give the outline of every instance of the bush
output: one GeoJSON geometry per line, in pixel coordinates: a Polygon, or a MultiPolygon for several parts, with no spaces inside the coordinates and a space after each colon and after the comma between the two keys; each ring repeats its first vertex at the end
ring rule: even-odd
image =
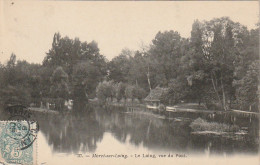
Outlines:
{"type": "Polygon", "coordinates": [[[190,125],[191,128],[195,131],[208,131],[225,132],[229,132],[238,131],[239,129],[240,128],[236,125],[229,125],[222,123],[211,122],[207,122],[206,120],[199,118],[197,118],[197,119],[193,121],[190,125]]]}
{"type": "Polygon", "coordinates": [[[30,92],[28,88],[25,88],[21,86],[11,86],[9,85],[3,89],[0,90],[0,102],[4,105],[6,106],[10,104],[11,105],[19,104],[27,106],[29,106],[31,99],[30,92]]]}
{"type": "Polygon", "coordinates": [[[125,94],[126,98],[128,98],[132,100],[133,102],[134,98],[134,88],[135,90],[134,86],[130,85],[127,85],[126,89],[125,87],[125,94]]]}
{"type": "Polygon", "coordinates": [[[106,103],[107,99],[108,98],[112,98],[114,94],[114,93],[113,89],[114,91],[113,82],[111,81],[102,81],[104,82],[100,82],[97,87],[96,90],[97,97],[99,101],[101,104],[106,103]]]}
{"type": "Polygon", "coordinates": [[[126,98],[125,94],[126,84],[125,84],[121,82],[120,83],[116,83],[114,86],[115,90],[115,95],[118,102],[123,98],[126,98]]]}
{"type": "Polygon", "coordinates": [[[143,99],[146,95],[146,91],[142,88],[136,85],[135,87],[134,85],[133,96],[133,97],[137,99],[138,99],[141,103],[143,99]]]}

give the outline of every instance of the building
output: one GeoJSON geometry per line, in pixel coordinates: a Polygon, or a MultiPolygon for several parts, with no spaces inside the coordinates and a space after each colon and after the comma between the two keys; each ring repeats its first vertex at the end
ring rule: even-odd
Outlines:
{"type": "Polygon", "coordinates": [[[146,105],[156,107],[158,107],[161,103],[162,96],[167,93],[168,93],[168,88],[162,88],[157,86],[154,90],[153,88],[148,95],[144,100],[146,104],[146,105]]]}

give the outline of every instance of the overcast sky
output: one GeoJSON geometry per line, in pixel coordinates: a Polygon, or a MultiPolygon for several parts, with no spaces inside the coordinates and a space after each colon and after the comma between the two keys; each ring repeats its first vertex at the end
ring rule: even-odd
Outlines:
{"type": "Polygon", "coordinates": [[[13,6],[9,0],[1,1],[0,13],[1,20],[0,43],[1,52],[0,57],[0,63],[5,63],[9,58],[12,51],[16,54],[18,59],[36,63],[41,63],[45,56],[45,54],[51,47],[52,39],[55,32],[60,32],[62,36],[68,35],[71,38],[79,37],[81,41],[85,41],[89,42],[93,40],[97,42],[102,54],[106,56],[109,60],[118,55],[123,48],[127,48],[135,50],[139,49],[143,42],[148,46],[158,31],[172,30],[176,30],[184,37],[189,37],[192,24],[195,19],[204,20],[209,20],[215,17],[229,16],[233,21],[239,22],[246,26],[250,29],[255,28],[259,18],[258,15],[259,5],[257,1],[246,2],[240,1],[230,2],[201,2],[193,2],[189,1],[183,2],[122,2],[90,2],[44,1],[36,1],[32,2],[24,1],[14,1],[13,6]]]}

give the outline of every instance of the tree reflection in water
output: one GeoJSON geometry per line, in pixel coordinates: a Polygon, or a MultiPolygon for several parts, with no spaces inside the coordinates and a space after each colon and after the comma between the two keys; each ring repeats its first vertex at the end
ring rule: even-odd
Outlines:
{"type": "MultiPolygon", "coordinates": [[[[256,154],[258,151],[258,139],[257,135],[258,131],[257,120],[249,126],[249,135],[243,136],[243,138],[234,138],[216,136],[195,135],[191,134],[192,130],[189,126],[192,120],[168,120],[159,118],[145,114],[127,113],[116,111],[109,111],[98,108],[92,109],[81,112],[80,114],[58,115],[53,116],[49,114],[43,115],[38,115],[37,119],[40,125],[40,130],[45,136],[47,138],[48,144],[53,146],[53,151],[58,152],[72,153],[87,152],[95,152],[97,146],[97,142],[102,142],[103,136],[105,132],[109,132],[119,141],[124,144],[129,143],[136,146],[142,145],[150,150],[156,150],[168,152],[180,152],[182,151],[186,153],[199,152],[207,152],[221,154],[225,153],[227,154],[248,152],[256,154]]],[[[109,152],[109,148],[108,151],[103,152],[109,152]]]]}
{"type": "Polygon", "coordinates": [[[53,150],[56,152],[74,153],[78,153],[79,151],[84,152],[90,151],[91,152],[95,151],[97,142],[102,140],[103,136],[104,130],[95,119],[95,115],[92,113],[85,113],[80,116],[76,114],[64,116],[56,116],[46,115],[43,117],[37,119],[39,123],[40,127],[40,131],[44,133],[47,139],[49,145],[53,145],[53,150]]]}

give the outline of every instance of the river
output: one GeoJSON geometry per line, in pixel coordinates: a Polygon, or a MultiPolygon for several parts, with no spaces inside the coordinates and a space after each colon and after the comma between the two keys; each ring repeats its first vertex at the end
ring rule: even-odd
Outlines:
{"type": "MultiPolygon", "coordinates": [[[[197,134],[192,134],[193,130],[189,126],[191,122],[197,118],[199,114],[185,113],[185,115],[181,114],[176,114],[170,119],[164,119],[162,116],[151,113],[128,113],[124,111],[116,110],[105,110],[101,108],[93,108],[84,112],[68,114],[53,114],[33,113],[40,126],[40,130],[37,137],[38,153],[38,162],[45,164],[56,164],[62,162],[62,164],[73,164],[72,160],[78,160],[77,165],[85,159],[95,159],[94,162],[99,160],[91,157],[95,154],[124,154],[130,157],[135,157],[139,155],[143,159],[154,159],[151,157],[162,154],[171,155],[175,157],[178,153],[180,157],[208,156],[206,157],[216,156],[221,157],[241,155],[257,156],[258,152],[258,136],[259,134],[258,119],[254,118],[250,120],[243,118],[237,118],[235,124],[248,129],[246,134],[231,136],[226,136],[210,134],[205,135],[197,134]]],[[[221,117],[217,117],[214,120],[222,121],[221,117]]],[[[127,158],[120,158],[120,161],[127,158]]]]}

